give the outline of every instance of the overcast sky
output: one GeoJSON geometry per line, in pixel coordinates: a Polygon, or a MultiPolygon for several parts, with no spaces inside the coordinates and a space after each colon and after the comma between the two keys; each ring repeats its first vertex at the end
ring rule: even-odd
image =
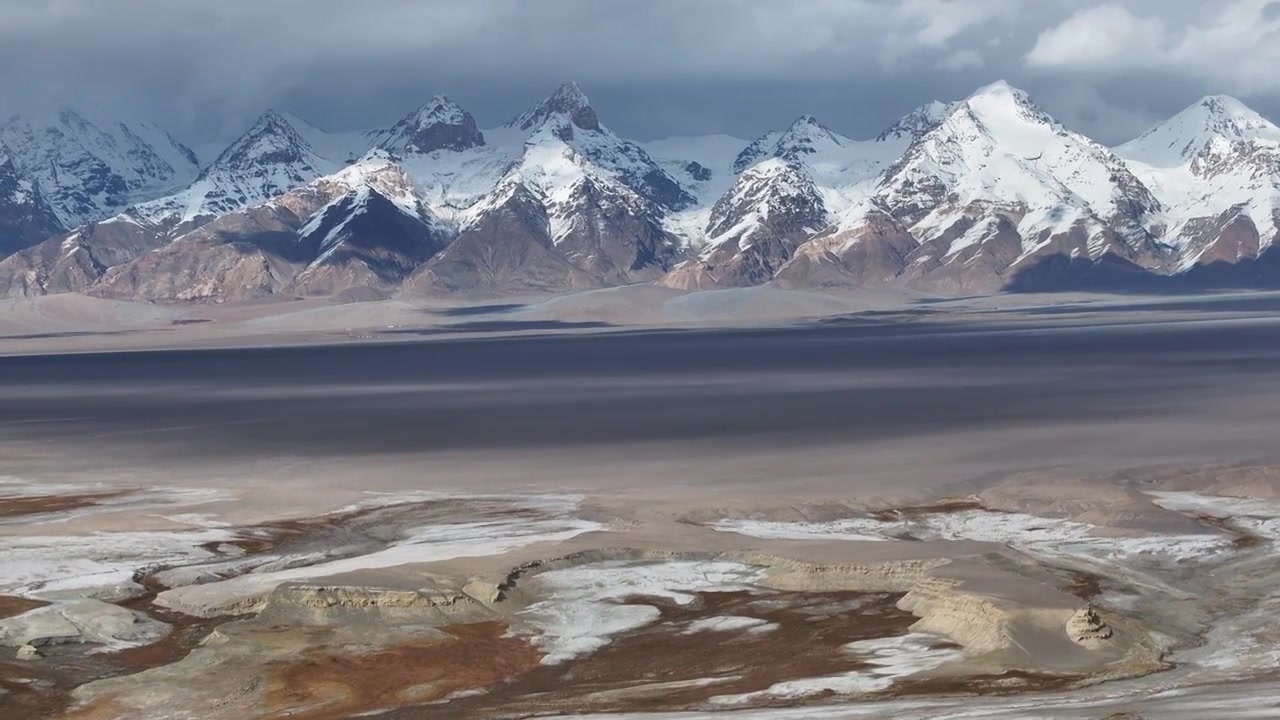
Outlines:
{"type": "Polygon", "coordinates": [[[931,99],[952,100],[1001,77],[1029,91],[1040,104],[1070,126],[1107,142],[1121,142],[1208,93],[1234,94],[1271,118],[1280,118],[1280,0],[598,0],[0,0],[0,115],[62,105],[100,107],[121,116],[154,119],[191,144],[233,138],[267,107],[291,111],[331,131],[388,125],[438,91],[447,93],[475,114],[482,127],[497,125],[569,79],[580,81],[607,126],[636,139],[723,131],[749,138],[807,112],[855,138],[873,135],[898,116],[931,99]]]}

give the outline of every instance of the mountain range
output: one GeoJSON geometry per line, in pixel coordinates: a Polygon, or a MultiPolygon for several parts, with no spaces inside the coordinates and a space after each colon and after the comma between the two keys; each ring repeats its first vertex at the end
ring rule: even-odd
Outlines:
{"type": "Polygon", "coordinates": [[[230,146],[202,157],[153,124],[124,122],[65,110],[44,118],[16,117],[0,127],[0,296],[73,292],[146,301],[228,301],[271,296],[328,296],[367,290],[474,296],[569,291],[647,282],[688,290],[772,284],[787,288],[847,288],[899,284],[942,295],[1018,290],[1097,288],[1134,290],[1280,286],[1280,128],[1231,97],[1208,97],[1128,143],[1111,149],[1065,127],[1017,89],[999,81],[959,101],[927,103],[871,139],[849,139],[809,115],[751,141],[725,136],[679,137],[639,144],[607,128],[581,89],[572,82],[496,129],[480,129],[470,112],[438,95],[389,128],[349,133],[327,133],[296,117],[270,110],[230,146]]]}

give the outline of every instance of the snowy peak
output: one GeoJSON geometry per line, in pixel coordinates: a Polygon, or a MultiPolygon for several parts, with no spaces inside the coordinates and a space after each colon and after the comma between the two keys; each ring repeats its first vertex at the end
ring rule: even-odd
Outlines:
{"type": "Polygon", "coordinates": [[[757,139],[739,154],[734,163],[734,171],[740,173],[764,159],[776,158],[792,163],[802,163],[806,157],[836,151],[851,144],[851,140],[833,132],[811,115],[803,115],[795,120],[788,128],[780,132],[771,132],[757,139]]]}
{"type": "Polygon", "coordinates": [[[956,103],[944,103],[937,101],[933,101],[916,109],[901,118],[883,132],[876,138],[877,142],[905,141],[910,142],[935,129],[956,107],[956,103]]]}
{"type": "Polygon", "coordinates": [[[1177,267],[1184,271],[1198,264],[1255,258],[1274,243],[1280,231],[1280,129],[1236,99],[1222,95],[1206,97],[1115,151],[1129,162],[1130,167],[1159,194],[1165,210],[1163,240],[1183,253],[1177,267]]]}
{"type": "Polygon", "coordinates": [[[951,227],[960,217],[998,205],[1021,217],[1019,230],[1025,238],[1057,235],[1083,222],[1095,228],[1113,220],[1139,243],[1142,232],[1135,227],[1160,206],[1145,185],[1108,149],[1066,128],[1034,104],[1026,93],[1001,81],[983,88],[955,106],[937,127],[919,138],[886,174],[878,192],[880,201],[913,227],[918,236],[930,237],[951,227]]]}
{"type": "Polygon", "coordinates": [[[374,142],[376,146],[397,153],[427,154],[440,150],[462,151],[485,145],[484,136],[478,128],[473,116],[444,95],[436,95],[427,103],[400,121],[390,129],[375,136],[374,142]]]}
{"type": "Polygon", "coordinates": [[[186,228],[188,223],[198,223],[260,203],[342,168],[352,156],[362,152],[368,140],[360,133],[330,134],[278,111],[270,110],[259,117],[250,129],[219,155],[217,159],[202,171],[196,181],[180,192],[132,208],[129,213],[133,218],[158,226],[177,226],[186,228]]]}
{"type": "Polygon", "coordinates": [[[566,187],[584,173],[597,175],[619,183],[663,210],[678,210],[693,204],[696,198],[658,165],[641,145],[618,137],[600,124],[586,97],[574,83],[560,87],[555,95],[523,115],[511,121],[507,126],[529,131],[517,164],[522,174],[535,181],[541,192],[551,193],[557,188],[566,187]]]}
{"type": "Polygon", "coordinates": [[[1123,157],[1158,167],[1174,167],[1188,163],[1211,145],[1261,141],[1280,144],[1280,128],[1263,117],[1235,98],[1223,95],[1206,97],[1130,142],[1117,148],[1116,152],[1123,157]]]}
{"type": "Polygon", "coordinates": [[[1219,135],[1232,139],[1251,139],[1262,136],[1274,139],[1280,132],[1274,125],[1239,100],[1225,95],[1207,96],[1189,110],[1194,115],[1200,115],[1206,128],[1219,135]]]}
{"type": "Polygon", "coordinates": [[[202,174],[202,178],[230,170],[248,170],[258,165],[275,165],[305,163],[313,153],[311,147],[285,116],[274,110],[267,110],[247,132],[229,146],[202,174]]]}
{"type": "Polygon", "coordinates": [[[1015,158],[1023,165],[1044,161],[1048,147],[1061,144],[1098,146],[1084,138],[1068,131],[1056,120],[1035,105],[1026,93],[1001,81],[982,88],[964,100],[946,108],[949,110],[932,129],[920,136],[915,146],[903,157],[907,161],[922,153],[933,156],[940,164],[956,166],[957,171],[980,170],[991,165],[983,159],[997,153],[1015,158]]]}
{"type": "Polygon", "coordinates": [[[959,107],[993,130],[1009,130],[1014,123],[1025,125],[1039,125],[1057,130],[1061,128],[1060,123],[1038,107],[1026,92],[1016,88],[1001,80],[980,89],[961,103],[959,107]]]}
{"type": "Polygon", "coordinates": [[[601,129],[598,117],[587,97],[575,82],[570,82],[563,85],[552,95],[524,113],[507,122],[505,127],[527,131],[536,129],[551,120],[563,118],[582,130],[597,131],[601,129]]]}

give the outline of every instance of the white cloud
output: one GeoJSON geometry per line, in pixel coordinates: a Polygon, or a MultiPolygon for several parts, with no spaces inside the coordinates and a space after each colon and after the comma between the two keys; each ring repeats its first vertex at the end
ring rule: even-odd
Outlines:
{"type": "Polygon", "coordinates": [[[1160,18],[1139,18],[1120,5],[1103,5],[1082,10],[1055,27],[1041,33],[1026,60],[1033,66],[1078,69],[1101,69],[1121,63],[1131,66],[1157,61],[1166,50],[1168,31],[1160,18]]]}
{"type": "Polygon", "coordinates": [[[1250,94],[1280,90],[1280,74],[1275,71],[1280,62],[1280,4],[1272,0],[1233,0],[1201,6],[1201,11],[1177,25],[1157,15],[1139,15],[1118,3],[1083,9],[1056,26],[1042,32],[1025,59],[1030,67],[1074,72],[1113,73],[1132,70],[1161,71],[1210,84],[1224,91],[1250,94]]]}

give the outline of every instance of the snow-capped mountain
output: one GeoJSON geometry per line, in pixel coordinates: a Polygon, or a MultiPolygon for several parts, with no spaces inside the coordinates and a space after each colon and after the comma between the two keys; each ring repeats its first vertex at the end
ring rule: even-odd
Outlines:
{"type": "Polygon", "coordinates": [[[823,160],[839,156],[842,150],[851,144],[849,140],[838,135],[824,126],[814,116],[804,115],[783,131],[771,132],[754,141],[737,156],[734,162],[734,170],[739,173],[768,158],[776,158],[798,165],[812,156],[823,160]]]}
{"type": "Polygon", "coordinates": [[[641,145],[621,138],[601,124],[587,97],[576,83],[567,83],[545,100],[509,121],[504,127],[527,132],[527,145],[542,145],[555,138],[585,160],[663,210],[678,210],[693,204],[696,199],[658,165],[641,145]]]}
{"type": "Polygon", "coordinates": [[[413,181],[386,151],[374,151],[333,178],[317,181],[329,193],[346,190],[315,214],[297,233],[299,245],[311,260],[288,284],[284,291],[304,295],[331,295],[352,288],[394,289],[410,274],[445,247],[452,236],[450,228],[418,200],[413,181]]]}
{"type": "Polygon", "coordinates": [[[679,288],[727,287],[765,283],[783,266],[802,243],[829,227],[835,218],[865,204],[874,191],[877,179],[918,137],[941,121],[938,102],[912,112],[873,140],[855,140],[831,131],[812,116],[801,116],[786,129],[765,134],[745,147],[733,160],[732,167],[737,176],[735,183],[708,207],[697,208],[677,216],[681,234],[701,251],[661,282],[679,288]]]}
{"type": "Polygon", "coordinates": [[[781,159],[772,157],[751,167],[740,175],[734,186],[711,209],[708,228],[709,242],[696,258],[689,260],[663,279],[663,285],[684,289],[749,286],[768,282],[774,274],[791,256],[797,246],[828,225],[830,217],[826,206],[812,179],[800,169],[781,159]]]}
{"type": "Polygon", "coordinates": [[[150,123],[127,123],[107,116],[96,117],[67,108],[46,116],[17,116],[0,125],[0,149],[40,188],[45,199],[55,212],[62,228],[68,229],[115,214],[131,204],[157,197],[189,183],[197,175],[199,163],[194,153],[162,129],[150,123]]]}
{"type": "Polygon", "coordinates": [[[604,126],[583,92],[571,82],[500,128],[482,132],[483,144],[461,150],[445,148],[403,159],[425,202],[442,217],[450,219],[460,232],[455,245],[428,264],[430,268],[409,284],[411,288],[492,293],[512,284],[514,269],[505,267],[504,262],[524,261],[536,278],[528,288],[548,289],[557,282],[567,288],[633,282],[655,278],[671,266],[678,242],[661,225],[666,213],[694,200],[640,145],[619,138],[604,126]],[[523,246],[514,256],[503,243],[523,246]]]}
{"type": "Polygon", "coordinates": [[[248,131],[228,147],[209,165],[202,170],[194,182],[180,192],[132,208],[128,213],[130,217],[146,224],[164,228],[176,227],[189,229],[211,219],[270,199],[317,178],[335,172],[369,148],[369,142],[363,133],[329,134],[298,119],[272,110],[262,115],[248,131]]]}
{"type": "Polygon", "coordinates": [[[410,292],[429,293],[499,293],[552,292],[600,287],[602,281],[578,267],[556,248],[551,237],[546,205],[536,192],[512,175],[482,201],[465,227],[449,245],[407,279],[403,287],[410,292]]]}
{"type": "Polygon", "coordinates": [[[157,301],[223,301],[264,296],[283,292],[301,294],[331,294],[353,287],[384,287],[394,285],[443,245],[442,231],[416,201],[410,178],[380,150],[330,176],[322,177],[266,202],[224,215],[166,244],[108,268],[89,292],[102,296],[157,301]]]}
{"type": "Polygon", "coordinates": [[[363,152],[368,141],[361,133],[329,134],[284,113],[268,111],[245,133],[179,191],[141,203],[78,227],[68,238],[58,236],[0,261],[0,288],[11,294],[36,294],[83,291],[98,281],[109,268],[128,262],[218,218],[274,198],[316,178],[338,171],[353,156],[363,152]]]}
{"type": "MultiPolygon", "coordinates": [[[[808,115],[750,142],[724,135],[635,143],[612,132],[577,84],[569,83],[500,127],[482,130],[472,115],[445,96],[435,96],[387,129],[333,135],[283,113],[269,112],[178,191],[68,231],[41,178],[17,160],[0,163],[0,243],[14,250],[47,233],[54,237],[0,261],[0,295],[76,292],[158,301],[220,301],[272,294],[332,295],[360,289],[479,295],[566,291],[649,281],[690,290],[773,283],[782,287],[857,287],[893,283],[944,293],[1142,282],[1280,283],[1274,240],[1280,231],[1280,128],[1228,97],[1211,97],[1114,151],[1064,127],[1008,83],[994,83],[957,102],[924,104],[869,140],[850,139],[808,115]]],[[[86,185],[60,189],[63,198],[89,194],[86,185]]]]}
{"type": "Polygon", "coordinates": [[[1142,226],[1160,205],[1141,181],[1110,150],[1066,128],[1036,106],[1025,93],[1003,82],[985,87],[952,108],[935,128],[918,137],[881,179],[874,194],[878,206],[887,208],[923,244],[910,260],[907,276],[921,286],[950,291],[998,290],[1010,275],[1045,253],[1095,260],[1110,252],[1136,262],[1145,262],[1153,247],[1142,226]]]}
{"type": "Polygon", "coordinates": [[[1158,223],[1163,240],[1179,252],[1178,271],[1186,271],[1199,265],[1232,264],[1255,259],[1274,244],[1280,228],[1280,128],[1232,97],[1214,96],[1205,98],[1168,120],[1115,150],[1162,201],[1164,212],[1158,223]]]}
{"type": "MultiPolygon", "coordinates": [[[[510,127],[481,132],[470,114],[440,95],[386,130],[363,135],[376,149],[340,171],[299,184],[303,171],[287,176],[283,182],[296,187],[275,199],[248,205],[108,271],[93,293],[151,300],[185,300],[282,292],[297,294],[336,293],[350,287],[390,288],[419,267],[405,287],[442,292],[504,292],[517,288],[551,290],[653,280],[672,266],[679,243],[662,228],[663,207],[653,198],[664,182],[677,186],[640,146],[615,137],[599,120],[576,85],[566,85],[510,127]],[[373,188],[353,177],[398,177],[397,182],[373,188]]],[[[316,169],[315,143],[288,131],[293,123],[270,114],[205,172],[261,166],[316,169]]]]}

